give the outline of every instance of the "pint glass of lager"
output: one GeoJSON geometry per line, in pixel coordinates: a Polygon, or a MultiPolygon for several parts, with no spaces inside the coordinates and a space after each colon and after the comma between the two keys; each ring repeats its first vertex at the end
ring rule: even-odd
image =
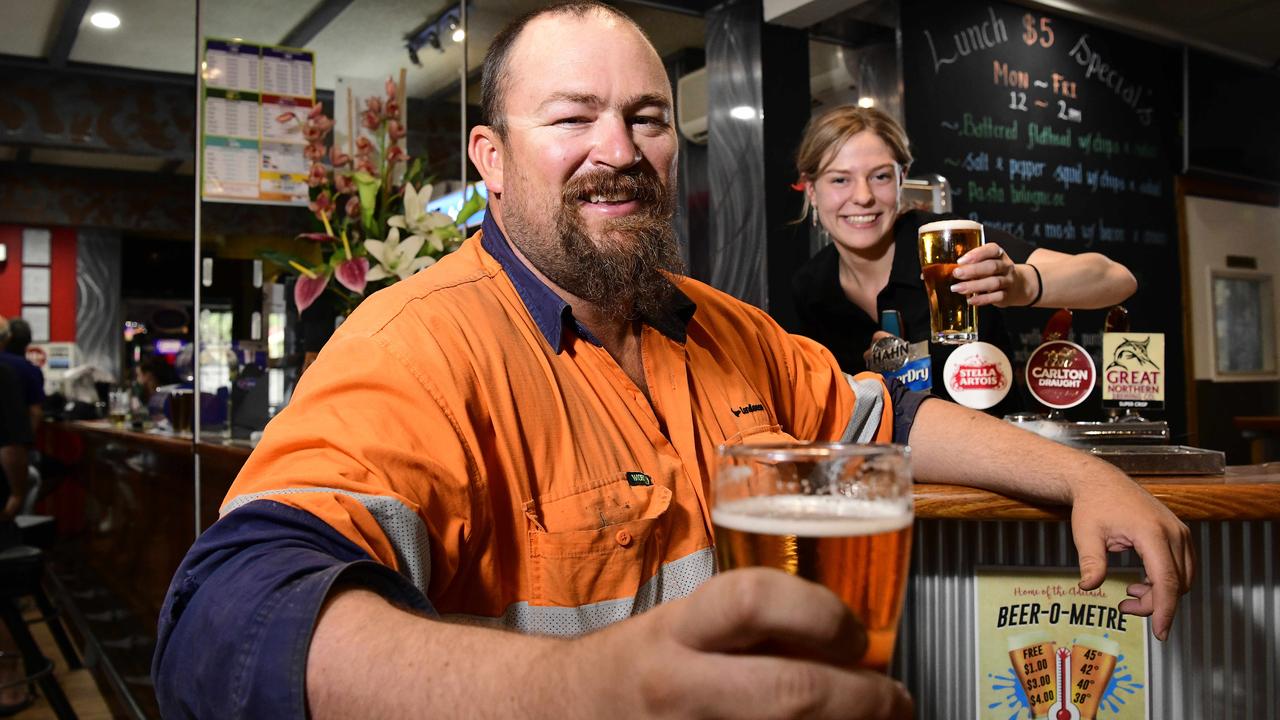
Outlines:
{"type": "Polygon", "coordinates": [[[931,330],[931,342],[945,344],[961,344],[978,340],[977,310],[968,303],[965,297],[949,290],[956,281],[952,278],[960,256],[984,243],[983,227],[979,223],[967,220],[944,220],[920,226],[918,233],[918,248],[923,277],[930,306],[931,330]]]}
{"type": "Polygon", "coordinates": [[[719,570],[751,566],[769,566],[825,585],[837,594],[862,622],[869,640],[862,666],[885,672],[892,656],[908,572],[913,513],[912,483],[906,447],[831,443],[794,443],[722,447],[711,501],[719,570]]]}

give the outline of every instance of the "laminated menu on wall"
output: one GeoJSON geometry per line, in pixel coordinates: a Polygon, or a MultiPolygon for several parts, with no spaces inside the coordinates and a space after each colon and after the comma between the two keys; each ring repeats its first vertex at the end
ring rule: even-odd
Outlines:
{"type": "Polygon", "coordinates": [[[306,141],[298,124],[276,122],[276,118],[290,111],[304,119],[316,101],[314,77],[315,59],[312,51],[249,44],[239,41],[206,39],[202,69],[203,91],[202,176],[202,196],[205,201],[248,202],[295,205],[305,205],[309,202],[307,176],[310,164],[305,155],[306,141]]]}

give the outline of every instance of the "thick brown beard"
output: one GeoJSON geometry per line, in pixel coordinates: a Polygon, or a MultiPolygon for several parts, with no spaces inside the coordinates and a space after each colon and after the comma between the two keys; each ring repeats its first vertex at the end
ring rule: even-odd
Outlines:
{"type": "Polygon", "coordinates": [[[555,285],[591,304],[610,317],[621,320],[659,316],[670,308],[676,291],[665,273],[683,274],[684,267],[671,221],[674,210],[674,196],[648,168],[620,174],[598,169],[574,178],[564,187],[558,207],[554,209],[554,237],[546,237],[518,202],[509,206],[506,219],[515,243],[531,263],[555,285]],[[632,196],[641,208],[634,214],[606,221],[599,238],[592,238],[579,211],[580,199],[592,194],[632,196]]]}

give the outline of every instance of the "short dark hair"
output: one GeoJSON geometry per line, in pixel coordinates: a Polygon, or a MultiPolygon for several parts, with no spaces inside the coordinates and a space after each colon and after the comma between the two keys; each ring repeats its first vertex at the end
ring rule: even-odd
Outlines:
{"type": "Polygon", "coordinates": [[[504,27],[493,40],[486,53],[483,65],[481,87],[481,100],[483,120],[497,132],[500,138],[505,139],[507,130],[503,105],[503,98],[509,76],[508,67],[508,56],[517,39],[530,22],[542,16],[567,14],[582,18],[596,11],[623,19],[648,39],[642,28],[632,19],[619,9],[595,0],[566,0],[527,12],[504,27]]]}
{"type": "Polygon", "coordinates": [[[162,357],[155,355],[148,355],[143,357],[138,366],[142,372],[150,374],[155,378],[157,386],[171,385],[177,382],[177,375],[173,366],[162,357]]]}
{"type": "Polygon", "coordinates": [[[32,332],[29,323],[24,319],[20,317],[16,317],[9,320],[9,327],[8,338],[6,344],[6,350],[16,354],[24,354],[32,339],[32,332]]]}

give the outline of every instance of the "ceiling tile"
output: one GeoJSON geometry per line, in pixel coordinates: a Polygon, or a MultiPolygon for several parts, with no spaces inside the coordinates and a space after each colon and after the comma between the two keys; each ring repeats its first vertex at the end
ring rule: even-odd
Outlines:
{"type": "Polygon", "coordinates": [[[46,45],[51,34],[50,28],[60,19],[60,8],[64,3],[48,0],[37,2],[30,0],[0,0],[0,16],[4,21],[0,26],[0,51],[6,54],[30,57],[44,57],[46,50],[46,45]]]}

